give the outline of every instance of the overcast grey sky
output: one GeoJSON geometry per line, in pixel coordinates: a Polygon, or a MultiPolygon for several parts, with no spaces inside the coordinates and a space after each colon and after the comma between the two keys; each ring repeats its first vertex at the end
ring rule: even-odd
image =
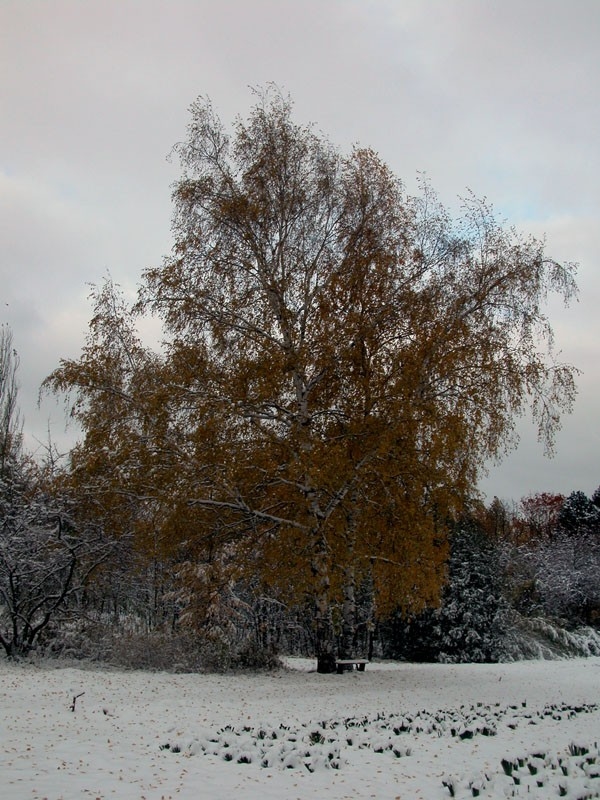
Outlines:
{"type": "Polygon", "coordinates": [[[374,147],[412,191],[418,171],[426,171],[444,203],[450,206],[468,189],[488,198],[510,225],[546,237],[550,256],[579,262],[580,301],[567,310],[553,303],[552,317],[562,358],[582,369],[575,413],[564,421],[554,460],[545,459],[532,426],[523,422],[521,447],[492,472],[482,486],[488,497],[517,498],[536,491],[593,491],[600,483],[600,369],[600,0],[204,0],[0,0],[0,323],[10,324],[21,360],[21,402],[29,442],[46,439],[48,425],[57,444],[66,444],[63,409],[50,400],[36,409],[37,387],[62,357],[78,356],[89,320],[88,283],[101,281],[107,271],[132,294],[144,268],[158,264],[170,248],[171,186],[178,168],[165,159],[174,144],[185,137],[189,106],[198,95],[208,95],[225,122],[247,111],[253,102],[248,87],[274,82],[293,96],[298,122],[313,122],[344,150],[356,143],[374,147]]]}

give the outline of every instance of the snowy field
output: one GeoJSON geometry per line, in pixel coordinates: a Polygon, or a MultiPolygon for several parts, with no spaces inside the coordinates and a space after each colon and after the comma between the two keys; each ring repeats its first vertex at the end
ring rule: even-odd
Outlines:
{"type": "Polygon", "coordinates": [[[69,798],[117,798],[121,800],[218,799],[271,800],[361,798],[434,800],[451,797],[600,798],[600,658],[567,661],[525,662],[497,665],[435,665],[371,664],[364,673],[317,675],[312,661],[288,660],[289,668],[271,674],[187,675],[13,665],[0,659],[0,797],[4,800],[29,800],[69,798]]]}

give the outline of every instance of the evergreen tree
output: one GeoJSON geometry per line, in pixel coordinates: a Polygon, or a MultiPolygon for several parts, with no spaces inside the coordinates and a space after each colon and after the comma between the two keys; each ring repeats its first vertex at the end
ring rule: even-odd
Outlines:
{"type": "Polygon", "coordinates": [[[583,491],[578,490],[572,492],[566,499],[562,507],[558,516],[558,527],[567,533],[574,536],[597,531],[600,524],[600,511],[593,501],[589,499],[583,491]]]}
{"type": "Polygon", "coordinates": [[[502,652],[502,641],[505,630],[505,614],[507,606],[503,595],[502,572],[498,551],[488,537],[471,522],[463,522],[451,534],[451,552],[448,568],[448,581],[443,591],[441,607],[435,613],[439,653],[437,660],[448,662],[493,662],[498,660],[502,652]]]}
{"type": "Polygon", "coordinates": [[[391,628],[392,643],[388,655],[416,661],[465,662],[496,662],[502,655],[508,605],[504,599],[502,573],[499,554],[495,543],[472,521],[464,521],[456,526],[450,537],[450,555],[447,566],[447,581],[443,589],[439,608],[426,610],[416,616],[407,618],[399,614],[391,628]]]}

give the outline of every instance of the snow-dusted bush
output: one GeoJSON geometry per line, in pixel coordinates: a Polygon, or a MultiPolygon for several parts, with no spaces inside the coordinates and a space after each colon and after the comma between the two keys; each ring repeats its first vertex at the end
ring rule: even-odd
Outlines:
{"type": "Polygon", "coordinates": [[[0,517],[2,521],[0,540],[0,643],[9,657],[23,656],[34,650],[41,636],[46,635],[82,591],[93,571],[107,558],[111,545],[100,531],[90,528],[79,529],[72,524],[67,500],[49,494],[37,471],[33,468],[28,471],[24,467],[10,476],[0,475],[0,517]]]}
{"type": "Polygon", "coordinates": [[[588,531],[576,533],[560,528],[551,536],[538,540],[530,540],[518,546],[508,545],[505,549],[505,557],[509,566],[507,574],[511,585],[510,594],[516,598],[515,606],[518,611],[527,615],[562,619],[572,626],[593,623],[600,613],[600,537],[588,531]]]}
{"type": "Polygon", "coordinates": [[[121,621],[121,625],[116,625],[114,619],[96,620],[75,617],[60,626],[51,626],[49,633],[40,643],[39,654],[45,657],[91,661],[125,669],[186,673],[191,672],[225,672],[241,669],[273,669],[281,667],[281,663],[274,653],[260,648],[250,638],[235,648],[224,640],[213,637],[202,637],[188,629],[172,630],[156,629],[152,631],[145,630],[134,617],[121,621]]]}
{"type": "Polygon", "coordinates": [[[600,655],[600,633],[592,627],[584,626],[569,631],[558,622],[541,617],[528,617],[513,611],[504,644],[505,656],[506,660],[515,661],[527,659],[549,659],[596,656],[600,655]]]}

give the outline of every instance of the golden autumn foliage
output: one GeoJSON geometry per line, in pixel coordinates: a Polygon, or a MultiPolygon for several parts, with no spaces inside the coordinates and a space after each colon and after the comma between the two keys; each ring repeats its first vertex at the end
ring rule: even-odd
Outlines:
{"type": "Polygon", "coordinates": [[[86,435],[73,457],[74,470],[107,481],[107,504],[121,489],[136,500],[136,525],[159,529],[164,548],[187,546],[211,563],[226,546],[232,571],[257,574],[291,598],[314,598],[319,670],[330,670],[335,662],[332,608],[343,607],[342,627],[351,626],[353,588],[370,581],[379,613],[436,601],[446,556],[445,526],[475,489],[484,462],[510,444],[514,418],[530,403],[547,447],[574,394],[573,369],[552,357],[552,330],[542,308],[549,290],[569,298],[575,291],[573,268],[545,257],[543,243],[498,226],[486,204],[469,197],[459,220],[451,220],[426,183],[419,198],[406,197],[400,182],[374,152],[360,147],[343,156],[312,128],[295,124],[290,101],[272,89],[261,94],[247,121],[238,120],[230,136],[207,101],[193,104],[187,140],[176,147],[183,173],[174,190],[173,251],[160,267],[145,272],[137,312],[159,314],[167,337],[162,355],[148,353],[135,337],[110,288],[98,292],[88,345],[78,362],[64,362],[48,381],[55,390],[77,390],[75,410],[86,435]]]}

